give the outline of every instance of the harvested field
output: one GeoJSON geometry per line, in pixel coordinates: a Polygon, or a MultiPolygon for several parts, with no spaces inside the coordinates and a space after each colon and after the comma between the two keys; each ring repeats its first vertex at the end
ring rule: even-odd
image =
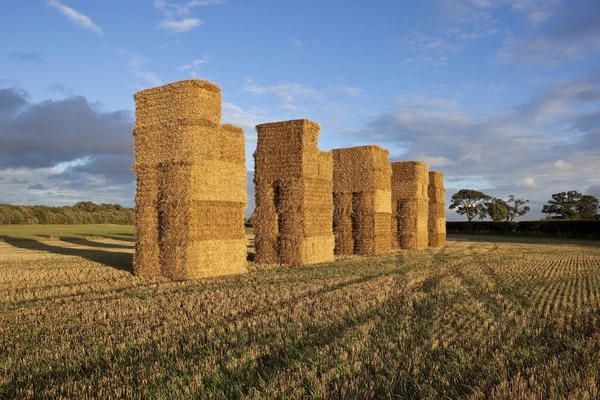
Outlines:
{"type": "Polygon", "coordinates": [[[84,226],[50,233],[47,227],[0,227],[0,398],[243,398],[394,398],[599,398],[600,369],[600,242],[546,240],[490,242],[494,237],[449,236],[447,247],[416,252],[397,251],[381,257],[344,256],[329,264],[299,268],[262,269],[250,262],[250,274],[183,282],[132,276],[133,228],[84,226]]]}

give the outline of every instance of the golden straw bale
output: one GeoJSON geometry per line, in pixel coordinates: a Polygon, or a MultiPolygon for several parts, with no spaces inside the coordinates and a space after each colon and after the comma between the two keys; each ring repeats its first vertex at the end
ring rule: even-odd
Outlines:
{"type": "Polygon", "coordinates": [[[445,202],[445,191],[444,187],[443,174],[439,172],[431,171],[429,174],[430,179],[429,190],[429,221],[428,225],[429,239],[429,247],[443,247],[446,243],[446,225],[445,202]]]}
{"type": "Polygon", "coordinates": [[[204,80],[191,79],[176,82],[138,92],[134,96],[136,107],[136,126],[145,125],[168,120],[191,119],[205,119],[217,124],[221,121],[221,91],[218,85],[204,80]]]}
{"type": "Polygon", "coordinates": [[[429,202],[428,198],[429,178],[428,164],[417,161],[408,161],[406,162],[395,162],[391,164],[392,170],[392,211],[391,244],[392,248],[398,248],[414,250],[424,249],[428,247],[428,232],[429,202]]]}
{"type": "Polygon", "coordinates": [[[318,135],[320,127],[317,123],[306,120],[295,120],[257,125],[256,129],[258,134],[257,147],[255,154],[255,175],[256,205],[252,220],[255,230],[256,259],[258,263],[276,263],[288,265],[314,264],[333,260],[333,250],[332,219],[333,207],[331,195],[332,179],[332,159],[331,154],[320,151],[317,146],[318,135]],[[320,238],[321,244],[310,238],[320,238]]]}
{"type": "Polygon", "coordinates": [[[384,254],[390,250],[391,196],[391,170],[388,151],[377,146],[360,146],[360,147],[337,149],[332,150],[334,163],[333,174],[334,219],[335,249],[336,254],[356,254],[367,255],[384,254]]]}
{"type": "Polygon", "coordinates": [[[198,80],[186,80],[139,92],[134,97],[136,104],[136,123],[133,130],[135,163],[134,170],[137,175],[136,206],[136,238],[135,273],[141,275],[161,275],[177,280],[246,272],[246,243],[244,227],[244,209],[247,203],[246,192],[245,142],[243,130],[231,125],[220,125],[221,111],[221,92],[218,86],[210,82],[198,80]]]}

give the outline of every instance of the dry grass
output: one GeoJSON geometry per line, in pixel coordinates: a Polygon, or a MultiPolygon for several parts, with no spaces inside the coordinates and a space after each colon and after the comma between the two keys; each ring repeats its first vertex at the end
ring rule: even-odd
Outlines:
{"type": "Polygon", "coordinates": [[[0,230],[4,242],[0,242],[0,398],[243,398],[389,398],[598,398],[600,378],[600,247],[596,241],[584,244],[504,243],[450,240],[445,248],[413,252],[400,251],[381,258],[346,257],[330,264],[300,268],[262,269],[252,263],[251,274],[198,281],[172,282],[162,278],[144,279],[130,275],[133,244],[125,234],[96,233],[87,225],[86,232],[48,241],[29,238],[15,239],[16,233],[0,230]]]}

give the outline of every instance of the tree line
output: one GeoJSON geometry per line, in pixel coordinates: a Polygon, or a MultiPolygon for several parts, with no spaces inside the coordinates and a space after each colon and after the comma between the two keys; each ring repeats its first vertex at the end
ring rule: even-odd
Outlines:
{"type": "Polygon", "coordinates": [[[15,224],[114,224],[125,225],[134,223],[134,209],[124,207],[117,204],[96,204],[92,202],[80,202],[72,206],[65,206],[55,207],[40,205],[31,206],[0,204],[0,225],[15,224]]]}
{"type": "MultiPolygon", "coordinates": [[[[488,217],[493,221],[498,222],[506,221],[512,222],[517,218],[525,215],[530,211],[529,200],[510,195],[507,200],[492,197],[480,191],[468,189],[461,189],[451,197],[450,209],[454,209],[460,215],[465,215],[470,223],[477,216],[481,221],[488,217]]],[[[547,204],[543,206],[542,213],[547,214],[546,220],[600,220],[599,201],[596,197],[589,195],[584,195],[575,190],[553,194],[547,204]]]]}

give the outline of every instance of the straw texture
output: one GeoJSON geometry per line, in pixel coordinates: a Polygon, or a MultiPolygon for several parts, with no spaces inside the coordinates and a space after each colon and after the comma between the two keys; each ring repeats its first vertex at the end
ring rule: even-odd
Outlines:
{"type": "Polygon", "coordinates": [[[388,151],[377,146],[371,145],[351,148],[333,149],[333,192],[334,210],[333,223],[335,239],[335,253],[345,255],[352,254],[369,255],[384,254],[390,251],[391,241],[391,170],[388,151]]]}
{"type": "Polygon", "coordinates": [[[257,149],[254,154],[255,162],[255,194],[256,206],[252,218],[255,234],[256,262],[263,264],[305,265],[334,261],[333,252],[334,240],[332,230],[332,220],[333,206],[331,196],[333,167],[332,154],[318,150],[317,141],[320,128],[317,123],[307,120],[292,120],[258,125],[256,129],[258,134],[257,149]]]}
{"type": "Polygon", "coordinates": [[[391,243],[393,248],[398,248],[414,250],[426,249],[429,244],[428,231],[429,201],[428,197],[429,177],[428,165],[418,161],[408,161],[406,162],[395,162],[391,164],[392,168],[392,224],[391,228],[392,238],[391,243]]]}
{"type": "Polygon", "coordinates": [[[444,186],[443,173],[432,171],[429,174],[429,188],[428,192],[429,198],[429,218],[428,222],[429,242],[429,247],[442,247],[446,245],[446,224],[445,201],[445,190],[444,186]]]}
{"type": "Polygon", "coordinates": [[[134,127],[134,170],[137,176],[136,207],[136,249],[134,259],[134,272],[141,276],[164,276],[177,280],[182,280],[247,272],[246,261],[246,241],[244,227],[244,211],[247,201],[245,190],[246,177],[244,133],[242,129],[229,125],[220,125],[221,113],[221,92],[218,86],[210,82],[198,80],[186,80],[135,93],[136,119],[134,127]]]}

